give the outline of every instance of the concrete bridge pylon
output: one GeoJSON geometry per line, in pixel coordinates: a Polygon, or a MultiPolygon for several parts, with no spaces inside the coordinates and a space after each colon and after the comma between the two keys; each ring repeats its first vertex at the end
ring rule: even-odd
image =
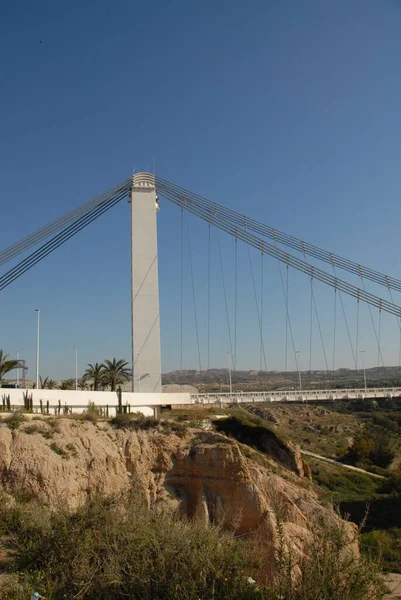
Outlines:
{"type": "Polygon", "coordinates": [[[132,318],[132,361],[133,369],[132,392],[161,392],[161,357],[158,270],[157,217],[159,207],[154,174],[144,172],[133,174],[132,185],[129,200],[131,204],[131,258],[132,318]]]}

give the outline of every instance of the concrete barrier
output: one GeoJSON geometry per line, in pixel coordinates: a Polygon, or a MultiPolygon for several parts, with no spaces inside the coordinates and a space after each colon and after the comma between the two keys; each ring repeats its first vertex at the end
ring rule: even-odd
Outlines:
{"type": "MultiPolygon", "coordinates": [[[[6,408],[8,396],[11,410],[17,410],[25,406],[24,397],[27,394],[32,397],[32,407],[34,412],[40,412],[41,408],[46,409],[48,403],[49,411],[53,414],[61,408],[61,412],[84,412],[92,402],[96,407],[109,409],[109,416],[115,416],[118,405],[118,397],[117,392],[105,391],[84,391],[36,389],[20,389],[0,388],[0,409],[3,405],[3,399],[6,408]]],[[[162,405],[187,405],[191,403],[189,393],[144,393],[122,392],[122,405],[130,408],[130,412],[140,412],[145,415],[150,416],[156,414],[162,405]]]]}

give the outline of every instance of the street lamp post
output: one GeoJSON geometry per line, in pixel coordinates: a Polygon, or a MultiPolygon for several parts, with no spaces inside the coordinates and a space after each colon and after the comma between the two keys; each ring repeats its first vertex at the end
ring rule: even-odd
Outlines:
{"type": "Polygon", "coordinates": [[[74,347],[75,353],[75,391],[79,390],[78,389],[78,351],[77,347],[74,347]]]}
{"type": "Polygon", "coordinates": [[[229,381],[230,395],[232,394],[232,370],[231,355],[231,351],[227,352],[228,356],[229,377],[229,381]]]}
{"type": "Polygon", "coordinates": [[[39,389],[39,363],[40,341],[40,309],[35,309],[35,312],[37,312],[37,333],[36,354],[36,389],[39,389]]]}
{"type": "Polygon", "coordinates": [[[297,359],[296,358],[298,372],[299,380],[299,391],[303,390],[302,389],[302,384],[300,366],[300,359],[299,354],[300,356],[300,350],[296,351],[296,355],[297,359]]]}
{"type": "Polygon", "coordinates": [[[364,377],[364,383],[365,393],[367,393],[367,388],[366,373],[365,366],[364,355],[365,351],[364,350],[360,350],[359,352],[362,356],[362,365],[364,377]]]}

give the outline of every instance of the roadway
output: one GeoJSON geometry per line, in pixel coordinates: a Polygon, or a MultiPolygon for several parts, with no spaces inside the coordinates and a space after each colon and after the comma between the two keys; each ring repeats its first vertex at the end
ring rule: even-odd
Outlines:
{"type": "Polygon", "coordinates": [[[306,450],[301,449],[301,454],[303,454],[324,462],[327,462],[335,465],[335,466],[344,468],[364,474],[375,478],[382,479],[386,479],[383,476],[367,471],[366,470],[342,463],[333,459],[328,458],[306,450]]]}

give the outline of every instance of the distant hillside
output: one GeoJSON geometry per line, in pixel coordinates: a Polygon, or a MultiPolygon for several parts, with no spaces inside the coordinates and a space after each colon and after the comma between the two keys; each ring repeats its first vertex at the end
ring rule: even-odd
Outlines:
{"type": "MultiPolygon", "coordinates": [[[[260,390],[274,390],[294,388],[299,386],[299,375],[297,371],[284,372],[280,371],[239,370],[231,372],[233,390],[251,391],[260,390]]],[[[197,370],[176,370],[162,375],[162,386],[192,386],[202,392],[225,391],[229,391],[229,370],[225,368],[221,369],[213,368],[201,372],[197,370]]],[[[316,370],[301,372],[301,382],[304,389],[311,389],[359,387],[364,387],[363,371],[341,368],[334,371],[316,370]]],[[[401,387],[401,372],[398,366],[365,369],[368,387],[401,387]]],[[[122,387],[123,391],[131,391],[132,382],[128,381],[122,387]]],[[[28,379],[25,384],[31,389],[34,385],[34,381],[28,379]]],[[[183,388],[164,387],[164,391],[170,391],[183,388]]],[[[10,378],[3,383],[16,383],[15,379],[10,378]]],[[[195,392],[195,389],[188,388],[184,391],[195,392]]]]}
{"type": "MultiPolygon", "coordinates": [[[[238,390],[274,389],[298,387],[299,383],[299,376],[298,371],[283,372],[279,371],[239,370],[232,372],[232,381],[233,389],[238,390]]],[[[213,368],[201,372],[196,370],[173,371],[162,375],[163,384],[195,385],[201,391],[226,391],[229,387],[229,370],[213,368]]],[[[364,387],[363,371],[341,368],[334,371],[316,370],[301,372],[302,387],[315,389],[330,388],[364,387]]],[[[398,366],[366,369],[367,387],[386,386],[401,386],[401,372],[398,366]]]]}

